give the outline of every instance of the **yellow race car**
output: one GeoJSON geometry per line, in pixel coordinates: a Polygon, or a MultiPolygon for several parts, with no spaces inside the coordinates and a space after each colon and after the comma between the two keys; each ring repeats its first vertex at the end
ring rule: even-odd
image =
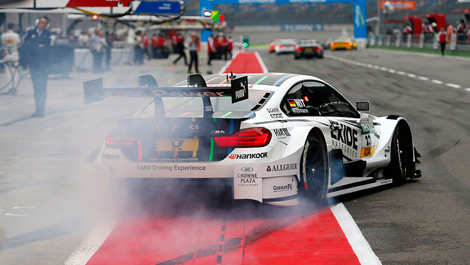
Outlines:
{"type": "Polygon", "coordinates": [[[357,49],[357,44],[355,40],[349,37],[339,37],[331,42],[330,44],[330,48],[332,51],[335,50],[344,49],[348,50],[357,49]]]}

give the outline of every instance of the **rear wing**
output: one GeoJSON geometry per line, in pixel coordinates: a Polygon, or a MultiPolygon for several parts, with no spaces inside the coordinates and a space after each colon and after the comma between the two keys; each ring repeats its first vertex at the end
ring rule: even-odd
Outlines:
{"type": "Polygon", "coordinates": [[[145,75],[139,76],[138,87],[130,88],[104,88],[102,78],[92,80],[84,82],[84,102],[87,104],[102,100],[106,97],[116,96],[133,97],[153,97],[155,104],[155,113],[163,113],[163,108],[162,97],[202,97],[204,106],[204,117],[212,116],[213,112],[210,97],[232,97],[232,104],[243,100],[248,99],[248,79],[246,76],[238,78],[228,78],[227,81],[230,80],[230,86],[208,87],[203,77],[199,74],[193,74],[188,76],[188,87],[159,87],[157,82],[152,75],[145,75]]]}

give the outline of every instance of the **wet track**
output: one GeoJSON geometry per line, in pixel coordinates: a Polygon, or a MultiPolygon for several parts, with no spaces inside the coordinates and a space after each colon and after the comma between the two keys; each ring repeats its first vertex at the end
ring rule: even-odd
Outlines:
{"type": "MultiPolygon", "coordinates": [[[[371,113],[379,115],[398,114],[404,116],[410,121],[418,150],[422,155],[420,168],[424,177],[400,187],[385,188],[340,198],[356,222],[375,253],[384,264],[464,264],[468,262],[470,242],[469,222],[470,212],[470,188],[468,151],[470,147],[470,90],[470,80],[466,73],[470,61],[450,58],[430,57],[373,50],[345,52],[326,52],[324,60],[294,60],[292,55],[277,56],[260,49],[259,53],[269,71],[303,73],[318,76],[331,84],[352,101],[371,100],[371,113]]],[[[49,82],[48,108],[45,119],[30,119],[29,114],[33,112],[33,100],[29,80],[25,80],[17,96],[0,96],[0,184],[0,239],[4,238],[0,258],[0,264],[63,264],[96,225],[114,217],[115,210],[104,211],[102,204],[114,209],[115,203],[106,204],[94,180],[87,180],[83,171],[85,157],[99,144],[115,118],[132,113],[143,102],[125,103],[118,101],[107,101],[87,106],[83,105],[81,82],[101,76],[88,73],[73,73],[73,80],[53,80],[49,82]]],[[[136,215],[193,218],[193,214],[208,211],[211,218],[203,220],[206,225],[199,228],[219,236],[223,221],[244,220],[248,231],[264,223],[249,223],[257,218],[278,220],[266,230],[276,231],[305,218],[304,214],[319,211],[315,209],[304,209],[300,212],[242,205],[234,209],[204,202],[196,203],[192,200],[179,200],[177,195],[168,203],[129,209],[118,214],[130,218],[136,215]]],[[[163,84],[185,79],[185,69],[180,65],[173,68],[169,60],[139,69],[141,73],[165,74],[165,78],[157,80],[163,84]]],[[[135,85],[139,70],[129,73],[124,66],[116,68],[116,74],[104,73],[105,85],[135,85]]],[[[236,242],[237,235],[228,236],[234,252],[241,251],[236,242]]],[[[217,241],[208,243],[200,249],[212,251],[217,241]]],[[[294,241],[296,236],[295,226],[290,232],[294,241]]],[[[186,231],[185,235],[189,241],[192,232],[186,231]]],[[[217,62],[217,67],[222,68],[222,62],[217,62]]],[[[141,224],[145,235],[146,224],[141,224]]]]}

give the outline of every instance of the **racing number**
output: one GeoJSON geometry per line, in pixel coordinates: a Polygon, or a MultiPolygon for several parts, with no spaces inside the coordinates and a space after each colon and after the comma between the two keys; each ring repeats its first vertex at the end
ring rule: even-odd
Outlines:
{"type": "Polygon", "coordinates": [[[369,157],[373,155],[375,150],[375,146],[371,146],[372,144],[372,139],[370,134],[364,136],[365,142],[365,148],[364,146],[361,150],[361,158],[365,157],[369,157]]]}

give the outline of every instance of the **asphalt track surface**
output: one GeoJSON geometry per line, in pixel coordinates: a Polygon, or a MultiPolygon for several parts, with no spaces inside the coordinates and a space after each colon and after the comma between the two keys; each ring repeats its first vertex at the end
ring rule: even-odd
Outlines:
{"type": "MultiPolygon", "coordinates": [[[[470,60],[387,52],[375,50],[326,52],[323,60],[294,60],[292,55],[277,56],[260,49],[259,53],[269,71],[303,73],[318,76],[333,85],[352,101],[371,100],[371,113],[378,115],[400,114],[410,121],[418,150],[422,156],[419,167],[423,173],[423,178],[400,187],[389,187],[340,198],[356,222],[375,253],[384,264],[468,264],[470,201],[468,173],[470,169],[468,156],[470,127],[470,83],[467,71],[470,60]]],[[[87,106],[83,105],[81,82],[103,76],[107,85],[135,85],[138,74],[150,73],[165,77],[158,80],[162,85],[185,79],[186,70],[181,64],[175,67],[169,61],[149,62],[142,68],[122,66],[104,74],[74,73],[71,80],[50,80],[46,118],[32,119],[28,117],[33,111],[32,90],[28,79],[24,80],[17,96],[0,96],[0,132],[1,136],[0,163],[0,240],[3,244],[0,256],[0,264],[63,264],[96,225],[113,217],[114,212],[103,207],[113,208],[118,202],[107,204],[94,189],[100,186],[92,180],[84,182],[84,158],[99,145],[115,118],[133,113],[143,102],[106,101],[87,106]]],[[[188,199],[180,201],[173,199],[186,205],[180,209],[167,205],[152,205],[168,215],[199,211],[201,206],[188,199]]],[[[270,218],[277,210],[267,208],[255,213],[270,218]]],[[[224,65],[219,60],[211,69],[216,71],[224,65]]],[[[201,70],[206,71],[205,61],[201,60],[201,70]]],[[[129,215],[135,214],[135,209],[129,209],[129,215]]],[[[225,213],[223,209],[211,214],[225,213]]]]}

